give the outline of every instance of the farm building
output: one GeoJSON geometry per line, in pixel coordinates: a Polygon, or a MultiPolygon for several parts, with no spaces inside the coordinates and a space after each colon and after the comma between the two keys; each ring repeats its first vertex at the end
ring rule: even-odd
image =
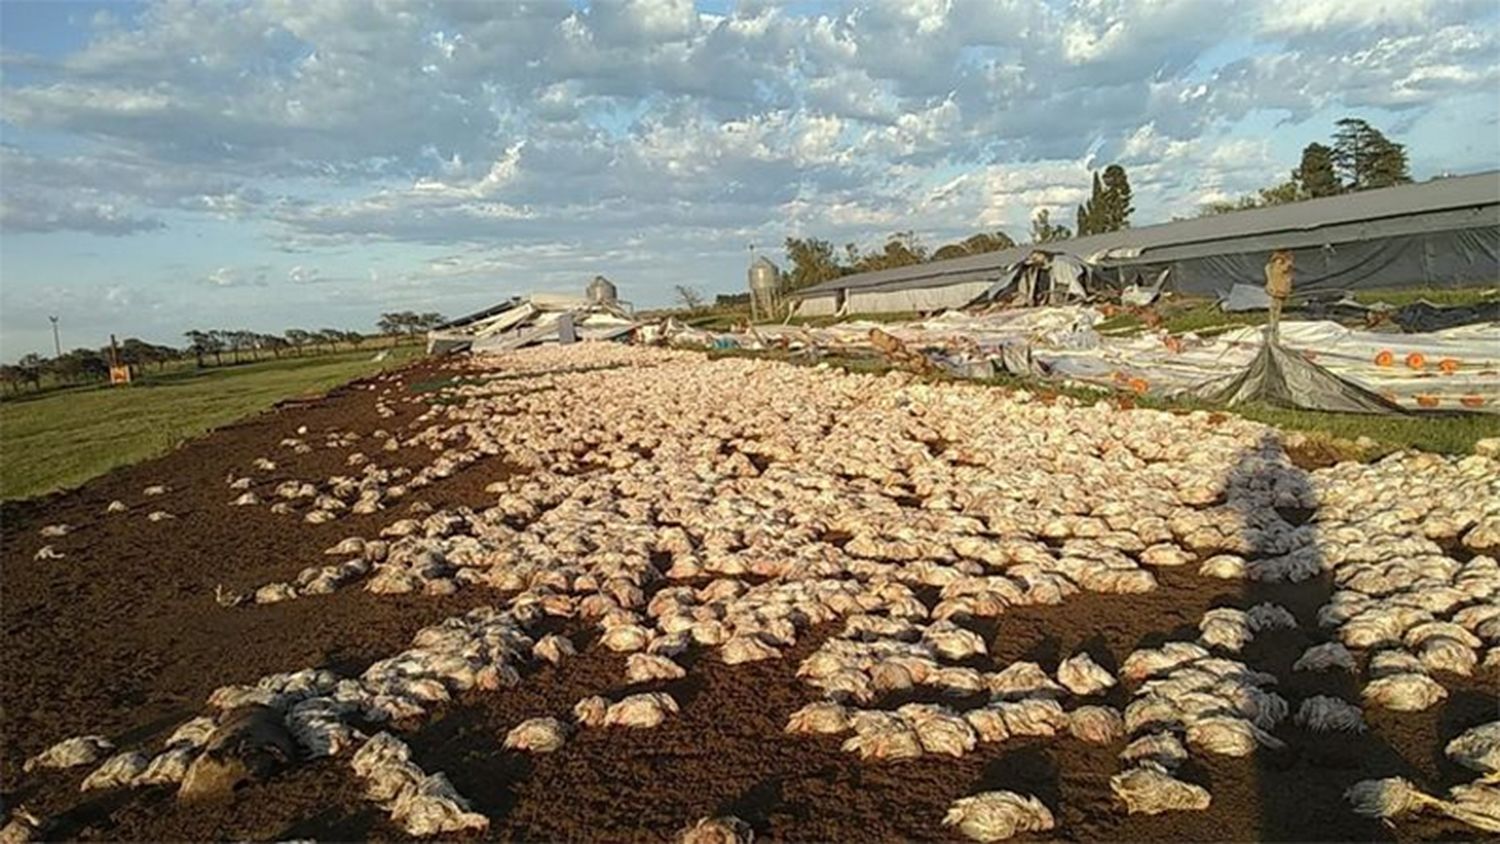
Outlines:
{"type": "MultiPolygon", "coordinates": [[[[1078,257],[1093,265],[1107,284],[1118,285],[1158,279],[1165,270],[1168,289],[1200,295],[1225,295],[1234,284],[1263,285],[1263,267],[1269,252],[1286,249],[1294,252],[1299,293],[1431,285],[1462,286],[1500,282],[1500,170],[1469,175],[1100,234],[1049,244],[1046,248],[1078,257]]],[[[966,305],[1010,275],[1035,247],[1027,245],[985,254],[847,276],[818,284],[796,293],[799,316],[940,310],[966,305]]]]}

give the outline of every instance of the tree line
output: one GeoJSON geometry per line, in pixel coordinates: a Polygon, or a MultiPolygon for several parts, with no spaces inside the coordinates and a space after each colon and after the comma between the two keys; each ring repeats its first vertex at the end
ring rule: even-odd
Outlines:
{"type": "MultiPolygon", "coordinates": [[[[786,286],[792,291],[846,275],[912,265],[998,251],[1016,246],[1016,241],[1003,231],[981,232],[930,251],[913,231],[892,233],[879,248],[862,251],[857,244],[848,243],[840,251],[829,241],[813,237],[786,238],[784,246],[789,269],[786,273],[786,286]]],[[[1077,208],[1075,220],[1079,236],[1128,228],[1134,208],[1128,176],[1123,165],[1111,164],[1102,171],[1092,173],[1092,190],[1089,198],[1077,208]]],[[[1074,236],[1074,230],[1065,225],[1052,223],[1048,210],[1040,209],[1032,221],[1029,243],[1038,244],[1063,240],[1074,236]]]]}
{"type": "Polygon", "coordinates": [[[1411,183],[1406,146],[1390,140],[1382,132],[1361,119],[1345,118],[1338,121],[1329,146],[1313,141],[1304,148],[1298,165],[1283,182],[1234,199],[1208,203],[1200,211],[1200,217],[1411,183]]]}
{"type": "MultiPolygon", "coordinates": [[[[27,354],[13,364],[0,365],[0,381],[13,392],[19,392],[25,385],[39,391],[45,378],[64,386],[108,379],[112,352],[120,364],[131,366],[139,373],[154,369],[159,372],[170,362],[192,360],[198,368],[238,363],[246,358],[261,359],[268,353],[274,358],[334,353],[343,348],[354,349],[371,337],[357,331],[328,328],[313,330],[292,328],[278,334],[257,332],[241,329],[195,329],[184,332],[185,345],[179,348],[126,337],[113,351],[108,345],[98,349],[78,348],[55,357],[47,357],[34,353],[27,354]]],[[[378,335],[410,340],[446,320],[440,313],[432,312],[421,314],[408,311],[382,314],[377,323],[378,335]]]]}
{"type": "Polygon", "coordinates": [[[285,353],[299,356],[308,353],[338,351],[338,343],[346,343],[355,348],[365,337],[361,332],[327,328],[318,330],[288,329],[280,335],[241,330],[189,330],[183,334],[188,343],[184,348],[184,356],[191,355],[200,367],[206,365],[206,359],[212,355],[215,365],[223,365],[225,354],[229,355],[231,363],[239,363],[245,355],[259,357],[262,352],[269,352],[277,359],[285,353]]]}

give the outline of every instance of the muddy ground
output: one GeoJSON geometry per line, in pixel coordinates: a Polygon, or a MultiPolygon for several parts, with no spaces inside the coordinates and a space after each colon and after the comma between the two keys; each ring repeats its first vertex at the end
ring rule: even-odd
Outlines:
{"type": "MultiPolygon", "coordinates": [[[[395,418],[377,416],[373,380],[278,408],[185,445],[167,456],[115,472],[74,491],[0,509],[0,632],[0,793],[7,808],[21,805],[50,819],[53,839],[157,840],[401,839],[380,810],[362,799],[345,757],[307,763],[218,804],[179,806],[165,788],[82,794],[77,787],[90,768],[22,774],[23,760],[66,736],[102,732],[123,748],[154,748],[218,686],[314,665],[349,673],[405,648],[416,629],[499,597],[476,589],[445,598],[378,595],[352,588],[314,599],[230,609],[215,604],[215,588],[248,589],[327,561],[320,552],[352,531],[349,522],[314,525],[258,507],[230,508],[225,479],[264,455],[280,463],[272,477],[320,478],[343,471],[349,447],[295,455],[277,443],[303,425],[316,443],[324,431],[396,430],[426,407],[402,403],[395,418]],[[43,540],[37,529],[61,521],[81,528],[62,539],[43,540]],[[32,559],[44,543],[67,555],[61,560],[32,559]],[[169,494],[148,499],[141,491],[151,484],[169,484],[169,494]],[[178,518],[152,523],[144,515],[159,508],[178,518]],[[129,505],[127,514],[103,514],[112,499],[129,505]]],[[[951,837],[940,822],[951,800],[992,787],[1038,795],[1058,816],[1054,837],[1071,840],[1467,840],[1473,832],[1451,822],[1420,819],[1389,828],[1349,813],[1341,792],[1359,779],[1400,774],[1436,790],[1472,777],[1443,758],[1442,745],[1465,729],[1500,715],[1500,677],[1443,678],[1454,694],[1422,714],[1371,711],[1368,735],[1313,736],[1287,723],[1276,731],[1289,747],[1244,759],[1194,756],[1183,775],[1213,793],[1209,811],[1127,817],[1108,792],[1119,750],[1062,738],[985,745],[963,758],[932,757],[894,764],[866,763],[839,749],[839,738],[784,735],[787,715],[816,697],[793,673],[829,630],[805,635],[790,658],[730,667],[705,656],[683,680],[662,685],[682,702],[682,714],[654,730],[584,731],[557,754],[530,758],[499,749],[504,733],[525,717],[564,714],[579,697],[622,689],[623,657],[593,647],[560,669],[540,668],[516,690],[466,693],[405,735],[423,769],[444,772],[491,822],[491,837],[521,840],[663,840],[701,815],[731,813],[748,821],[759,836],[794,841],[932,840],[951,837]]],[[[995,663],[1031,658],[1052,671],[1060,658],[1082,648],[1111,670],[1135,647],[1196,635],[1195,622],[1211,606],[1275,600],[1296,612],[1303,629],[1263,634],[1245,650],[1246,663],[1278,674],[1293,706],[1307,694],[1332,693],[1358,700],[1353,678],[1291,673],[1291,663],[1315,639],[1315,611],[1330,590],[1327,581],[1247,588],[1172,568],[1159,573],[1163,588],[1141,596],[1079,595],[1062,606],[1015,609],[985,628],[995,663]]],[[[408,498],[442,506],[488,506],[485,486],[510,471],[502,463],[482,461],[408,498]]],[[[399,394],[444,374],[421,363],[399,374],[399,394]]],[[[404,504],[358,522],[364,536],[409,512],[404,504]]]]}

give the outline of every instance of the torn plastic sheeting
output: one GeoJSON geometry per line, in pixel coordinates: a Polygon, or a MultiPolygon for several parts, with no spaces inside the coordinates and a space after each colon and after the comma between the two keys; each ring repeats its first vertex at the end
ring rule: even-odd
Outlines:
{"type": "Polygon", "coordinates": [[[1220,309],[1225,312],[1242,312],[1268,310],[1271,302],[1270,297],[1263,288],[1251,285],[1235,283],[1230,290],[1219,302],[1220,309]]]}
{"type": "Polygon", "coordinates": [[[1391,318],[1404,330],[1410,332],[1431,332],[1469,324],[1500,321],[1500,301],[1483,302],[1465,306],[1443,307],[1424,301],[1420,301],[1398,308],[1391,318]]]}
{"type": "Polygon", "coordinates": [[[1253,401],[1294,408],[1351,413],[1393,414],[1403,412],[1397,404],[1306,359],[1303,355],[1287,349],[1268,337],[1248,366],[1238,373],[1203,384],[1193,391],[1196,396],[1231,407],[1253,401]]]}

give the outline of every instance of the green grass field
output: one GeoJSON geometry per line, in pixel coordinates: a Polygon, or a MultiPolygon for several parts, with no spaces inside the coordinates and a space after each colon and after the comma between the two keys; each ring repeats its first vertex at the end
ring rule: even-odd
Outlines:
{"type": "Polygon", "coordinates": [[[372,360],[380,350],[373,348],[314,357],[294,357],[199,370],[184,368],[143,376],[127,387],[92,385],[11,398],[0,404],[0,500],[20,499],[78,485],[111,469],[164,453],[183,440],[260,411],[289,396],[323,392],[345,382],[410,359],[421,350],[417,345],[394,348],[384,361],[372,360]]]}

